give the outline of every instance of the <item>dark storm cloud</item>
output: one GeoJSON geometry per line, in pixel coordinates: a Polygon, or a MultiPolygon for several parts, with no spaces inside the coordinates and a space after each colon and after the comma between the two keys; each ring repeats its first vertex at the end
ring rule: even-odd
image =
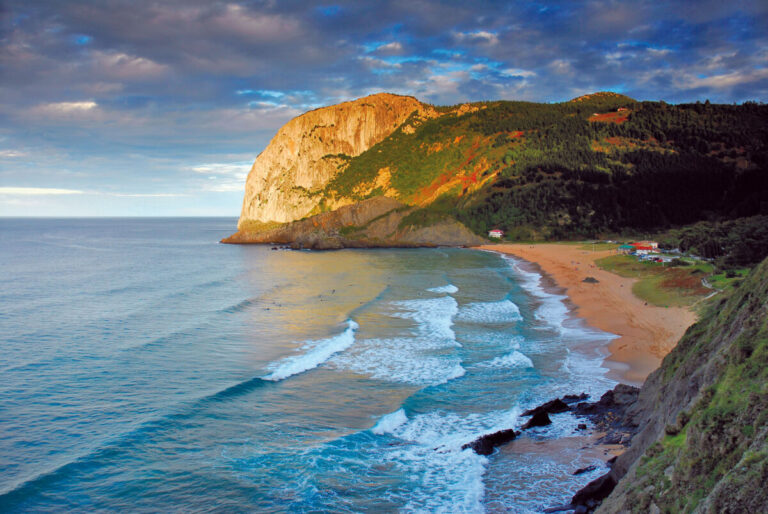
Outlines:
{"type": "Polygon", "coordinates": [[[232,162],[248,161],[260,151],[280,124],[308,109],[380,91],[412,94],[425,101],[446,104],[497,98],[558,101],[598,90],[615,90],[642,99],[663,99],[673,102],[706,99],[722,102],[765,100],[768,95],[768,8],[764,2],[678,1],[507,2],[503,1],[470,2],[411,0],[381,2],[331,1],[327,3],[271,0],[246,2],[104,0],[100,1],[6,0],[0,8],[0,177],[5,185],[24,186],[32,169],[46,166],[53,177],[58,169],[36,149],[55,155],[59,169],[77,170],[64,178],[82,188],[107,178],[118,187],[138,187],[132,170],[142,162],[155,171],[154,182],[200,188],[198,171],[187,183],[180,179],[189,169],[224,170],[232,162]],[[100,159],[132,163],[106,169],[100,159]]]}

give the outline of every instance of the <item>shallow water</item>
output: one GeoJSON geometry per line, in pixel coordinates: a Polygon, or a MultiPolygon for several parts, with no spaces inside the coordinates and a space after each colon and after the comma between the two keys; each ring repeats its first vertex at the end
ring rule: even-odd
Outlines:
{"type": "MultiPolygon", "coordinates": [[[[520,425],[519,411],[555,396],[580,391],[599,394],[614,384],[606,378],[599,347],[611,336],[588,329],[570,317],[563,297],[544,289],[540,275],[494,253],[458,249],[385,250],[317,252],[272,251],[267,246],[235,246],[216,244],[236,226],[231,219],[140,219],[42,220],[4,219],[0,223],[1,288],[0,303],[0,510],[112,510],[357,511],[372,510],[467,511],[534,511],[566,501],[573,491],[602,472],[572,477],[572,470],[595,462],[574,449],[515,451],[514,444],[487,458],[460,447],[483,433],[520,425]]],[[[577,421],[566,414],[554,416],[554,424],[524,437],[542,443],[573,434],[577,421]]]]}

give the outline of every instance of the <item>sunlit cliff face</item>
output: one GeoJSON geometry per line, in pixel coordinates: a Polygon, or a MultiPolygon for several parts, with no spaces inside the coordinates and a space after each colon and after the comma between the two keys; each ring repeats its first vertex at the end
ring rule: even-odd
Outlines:
{"type": "Polygon", "coordinates": [[[293,119],[280,129],[267,147],[256,159],[248,176],[239,226],[248,221],[269,222],[288,222],[307,216],[319,203],[324,196],[315,194],[323,189],[347,159],[358,155],[388,136],[414,113],[427,117],[434,115],[434,110],[414,98],[382,93],[328,107],[317,109],[293,119]]]}

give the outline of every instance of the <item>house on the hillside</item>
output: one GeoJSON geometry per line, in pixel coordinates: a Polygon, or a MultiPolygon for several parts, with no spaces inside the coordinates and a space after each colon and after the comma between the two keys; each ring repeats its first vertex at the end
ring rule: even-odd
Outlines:
{"type": "Polygon", "coordinates": [[[488,236],[489,238],[500,239],[504,236],[504,232],[498,229],[494,229],[489,231],[488,236]]]}
{"type": "Polygon", "coordinates": [[[619,107],[617,110],[617,112],[622,112],[627,111],[629,110],[625,107],[619,107]]]}

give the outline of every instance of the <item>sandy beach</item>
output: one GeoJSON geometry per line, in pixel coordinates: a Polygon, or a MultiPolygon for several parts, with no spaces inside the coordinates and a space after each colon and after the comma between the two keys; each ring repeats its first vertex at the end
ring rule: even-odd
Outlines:
{"type": "Polygon", "coordinates": [[[563,288],[575,307],[575,315],[584,319],[592,326],[619,336],[608,344],[610,354],[605,363],[610,370],[611,378],[634,385],[640,385],[651,372],[657,368],[665,355],[673,348],[689,326],[697,320],[694,313],[684,308],[672,307],[666,308],[649,305],[632,293],[632,286],[636,280],[631,278],[624,278],[594,266],[594,260],[613,254],[611,250],[591,252],[575,245],[553,244],[499,244],[479,246],[479,249],[495,251],[516,256],[535,264],[563,288]],[[586,277],[598,279],[597,283],[583,282],[586,277]]]}

